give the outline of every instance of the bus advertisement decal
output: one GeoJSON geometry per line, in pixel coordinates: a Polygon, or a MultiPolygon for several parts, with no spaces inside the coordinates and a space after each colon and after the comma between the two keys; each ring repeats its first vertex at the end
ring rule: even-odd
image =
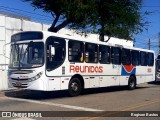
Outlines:
{"type": "Polygon", "coordinates": [[[70,66],[70,73],[103,73],[103,66],[81,66],[75,65],[77,66],[71,65],[70,66]]]}
{"type": "Polygon", "coordinates": [[[123,64],[122,69],[121,75],[127,75],[136,74],[136,66],[128,65],[124,65],[123,64]]]}

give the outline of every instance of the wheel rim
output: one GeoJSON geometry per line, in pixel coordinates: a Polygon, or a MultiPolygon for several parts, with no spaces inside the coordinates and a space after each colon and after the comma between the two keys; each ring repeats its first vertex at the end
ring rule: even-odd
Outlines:
{"type": "Polygon", "coordinates": [[[75,82],[74,81],[71,85],[71,89],[75,92],[77,92],[79,88],[78,89],[78,84],[75,82]]]}
{"type": "Polygon", "coordinates": [[[130,84],[130,88],[131,86],[133,88],[135,84],[134,85],[134,80],[131,80],[130,84]]]}

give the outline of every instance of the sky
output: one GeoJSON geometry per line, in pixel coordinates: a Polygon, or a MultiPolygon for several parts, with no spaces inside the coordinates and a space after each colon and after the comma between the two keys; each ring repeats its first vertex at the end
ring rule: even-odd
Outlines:
{"type": "MultiPolygon", "coordinates": [[[[148,21],[150,23],[147,27],[146,25],[147,30],[143,29],[145,30],[141,33],[137,35],[135,35],[135,47],[138,47],[148,49],[148,42],[150,38],[151,44],[151,49],[155,51],[157,55],[158,51],[158,42],[160,38],[159,38],[158,34],[160,31],[160,0],[143,0],[143,4],[142,6],[141,13],[144,13],[145,11],[152,12],[148,15],[144,17],[146,18],[144,20],[148,21]]],[[[0,11],[3,11],[12,13],[16,14],[30,17],[32,21],[40,22],[48,24],[51,24],[53,19],[51,15],[42,11],[43,10],[33,8],[30,4],[29,2],[23,2],[23,0],[0,0],[0,11]]]]}
{"type": "Polygon", "coordinates": [[[143,14],[146,10],[147,11],[152,13],[148,15],[145,17],[145,20],[149,22],[149,25],[147,26],[147,30],[144,30],[141,34],[135,35],[136,42],[135,45],[137,47],[148,49],[148,42],[150,38],[151,44],[151,49],[153,49],[156,53],[157,54],[159,49],[158,48],[158,44],[159,44],[158,42],[160,38],[159,39],[158,33],[160,33],[160,0],[143,0],[143,3],[141,11],[143,14]]]}

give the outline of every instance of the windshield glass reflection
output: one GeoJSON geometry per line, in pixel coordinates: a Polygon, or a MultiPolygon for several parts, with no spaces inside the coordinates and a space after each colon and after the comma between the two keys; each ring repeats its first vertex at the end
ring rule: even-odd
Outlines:
{"type": "Polygon", "coordinates": [[[31,43],[19,44],[13,44],[11,47],[11,52],[10,63],[9,67],[14,68],[29,68],[42,66],[44,62],[44,46],[42,42],[29,42],[31,43]]]}

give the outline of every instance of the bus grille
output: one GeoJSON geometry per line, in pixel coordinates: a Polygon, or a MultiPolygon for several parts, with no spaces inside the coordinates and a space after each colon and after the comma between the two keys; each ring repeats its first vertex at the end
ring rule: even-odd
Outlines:
{"type": "Polygon", "coordinates": [[[13,86],[19,88],[27,88],[28,86],[28,84],[26,83],[21,83],[21,86],[17,85],[16,83],[12,83],[13,86]]]}

